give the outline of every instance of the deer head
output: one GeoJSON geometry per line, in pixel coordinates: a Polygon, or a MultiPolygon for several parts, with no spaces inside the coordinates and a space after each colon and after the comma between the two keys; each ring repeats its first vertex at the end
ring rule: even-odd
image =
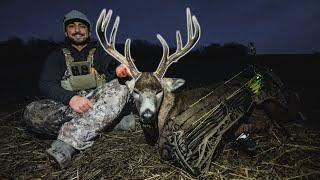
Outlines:
{"type": "Polygon", "coordinates": [[[132,91],[136,106],[139,113],[141,124],[148,142],[154,144],[158,137],[158,128],[157,117],[165,92],[172,92],[183,85],[185,81],[183,79],[175,78],[163,78],[168,68],[172,63],[176,62],[193,48],[198,41],[201,33],[199,24],[195,16],[191,16],[190,10],[188,7],[186,11],[187,15],[187,23],[188,41],[184,46],[182,43],[181,36],[179,31],[176,31],[176,35],[177,49],[173,54],[169,55],[169,47],[167,43],[161,35],[157,34],[157,37],[160,41],[163,47],[163,53],[162,58],[155,72],[140,72],[135,65],[130,53],[130,38],[125,41],[124,56],[115,49],[115,40],[120,20],[119,16],[116,17],[109,39],[107,36],[107,28],[111,18],[112,10],[109,10],[107,14],[105,9],[103,9],[97,21],[96,28],[96,32],[100,43],[106,52],[118,61],[128,67],[132,79],[128,84],[129,89],[132,91]]]}

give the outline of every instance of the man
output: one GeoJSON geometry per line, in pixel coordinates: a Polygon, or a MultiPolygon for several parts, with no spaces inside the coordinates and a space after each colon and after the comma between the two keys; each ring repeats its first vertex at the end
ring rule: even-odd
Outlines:
{"type": "MultiPolygon", "coordinates": [[[[24,113],[24,118],[28,126],[35,133],[58,137],[47,151],[50,157],[57,162],[60,168],[65,168],[70,164],[72,155],[78,150],[82,150],[92,145],[94,139],[101,131],[114,125],[117,118],[125,113],[125,105],[130,106],[130,96],[126,86],[119,83],[129,78],[128,70],[124,65],[112,66],[116,62],[103,51],[102,47],[97,47],[96,44],[90,42],[91,32],[91,24],[88,18],[83,13],[73,10],[65,15],[63,22],[65,34],[65,44],[62,48],[57,50],[50,54],[46,60],[40,79],[39,84],[40,91],[46,99],[31,103],[27,107],[24,113]],[[115,74],[118,79],[115,79],[115,74]]],[[[126,126],[125,129],[135,129],[135,122],[133,117],[121,120],[120,124],[126,126]]]]}

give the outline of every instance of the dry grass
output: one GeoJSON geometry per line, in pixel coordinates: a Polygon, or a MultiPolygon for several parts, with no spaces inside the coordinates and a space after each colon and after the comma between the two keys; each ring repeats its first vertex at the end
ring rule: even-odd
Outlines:
{"type": "MultiPolygon", "coordinates": [[[[6,112],[2,111],[0,115],[0,178],[29,179],[135,179],[195,179],[192,176],[180,169],[173,166],[166,162],[160,160],[156,146],[153,147],[146,144],[140,127],[134,132],[108,132],[101,134],[92,147],[74,156],[73,163],[70,167],[64,170],[58,170],[50,164],[48,158],[44,152],[50,145],[52,140],[36,137],[25,129],[23,122],[21,120],[22,104],[6,112]]],[[[258,153],[252,157],[231,149],[230,142],[225,145],[219,157],[212,164],[210,171],[201,177],[205,179],[320,179],[320,133],[297,124],[288,124],[285,126],[292,136],[289,140],[278,129],[271,129],[270,133],[262,135],[257,133],[254,137],[259,146],[258,153]]]]}

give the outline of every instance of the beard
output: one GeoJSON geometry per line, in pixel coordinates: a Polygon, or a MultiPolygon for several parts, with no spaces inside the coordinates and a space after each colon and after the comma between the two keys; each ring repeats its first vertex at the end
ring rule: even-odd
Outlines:
{"type": "MultiPolygon", "coordinates": [[[[90,42],[90,36],[89,36],[86,38],[75,38],[70,36],[66,36],[65,39],[66,42],[69,43],[73,44],[74,45],[84,45],[90,42]]],[[[76,35],[71,35],[74,36],[76,35]]]]}

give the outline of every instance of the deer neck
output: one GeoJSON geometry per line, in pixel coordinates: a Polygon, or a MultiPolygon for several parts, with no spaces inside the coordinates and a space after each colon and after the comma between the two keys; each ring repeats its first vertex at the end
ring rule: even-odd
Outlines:
{"type": "Polygon", "coordinates": [[[159,135],[162,131],[162,129],[164,125],[168,115],[174,104],[174,101],[175,97],[173,93],[165,89],[164,90],[164,95],[162,103],[159,110],[158,117],[158,121],[159,135]]]}

